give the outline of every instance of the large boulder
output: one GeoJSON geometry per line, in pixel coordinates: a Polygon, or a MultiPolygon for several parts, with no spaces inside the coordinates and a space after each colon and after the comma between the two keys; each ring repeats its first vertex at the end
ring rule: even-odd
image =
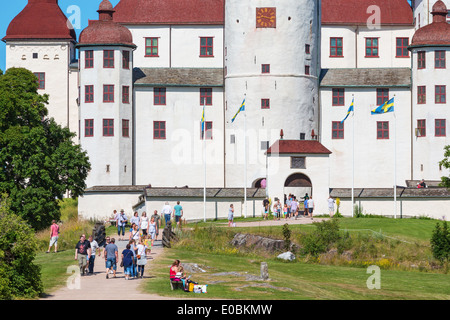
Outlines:
{"type": "Polygon", "coordinates": [[[248,234],[237,233],[231,242],[232,245],[238,247],[243,247],[251,249],[262,250],[267,251],[271,253],[279,252],[284,250],[284,240],[278,240],[260,236],[248,234]]]}

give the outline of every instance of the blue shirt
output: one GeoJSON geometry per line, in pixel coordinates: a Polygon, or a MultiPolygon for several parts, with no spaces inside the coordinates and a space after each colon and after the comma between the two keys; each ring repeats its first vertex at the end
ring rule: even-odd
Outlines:
{"type": "Polygon", "coordinates": [[[124,267],[128,267],[132,265],[133,263],[133,252],[131,250],[127,249],[126,249],[122,252],[123,256],[123,263],[124,267]]]}
{"type": "Polygon", "coordinates": [[[180,216],[181,214],[182,206],[180,205],[176,205],[174,206],[175,214],[175,215],[180,216]]]}

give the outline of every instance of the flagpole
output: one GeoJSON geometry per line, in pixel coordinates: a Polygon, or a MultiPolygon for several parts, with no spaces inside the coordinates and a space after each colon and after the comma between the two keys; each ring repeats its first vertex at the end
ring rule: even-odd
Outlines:
{"type": "MultiPolygon", "coordinates": [[[[396,130],[397,132],[397,123],[395,112],[395,108],[393,113],[394,119],[394,217],[396,220],[397,214],[397,203],[396,184],[396,166],[397,158],[396,153],[397,135],[396,130]]],[[[395,94],[394,96],[394,104],[395,102],[395,94]]]]}
{"type": "Polygon", "coordinates": [[[354,96],[352,93],[353,112],[353,126],[352,133],[353,137],[352,146],[352,218],[354,215],[354,178],[355,174],[354,170],[354,165],[355,153],[354,155],[355,149],[355,111],[354,100],[354,96]]]}
{"type": "MultiPolygon", "coordinates": [[[[204,118],[203,129],[203,140],[204,158],[204,222],[206,222],[206,129],[206,122],[204,118]]],[[[204,116],[205,105],[206,101],[206,97],[204,97],[203,116],[204,116]]]]}
{"type": "MultiPolygon", "coordinates": [[[[246,109],[245,107],[244,114],[244,217],[247,218],[247,170],[247,148],[246,129],[246,109]]],[[[244,99],[246,102],[246,94],[243,96],[245,97],[244,99]]]]}

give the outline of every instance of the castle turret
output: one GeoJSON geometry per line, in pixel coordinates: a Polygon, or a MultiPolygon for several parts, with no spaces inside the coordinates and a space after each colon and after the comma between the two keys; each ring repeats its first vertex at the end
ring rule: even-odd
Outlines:
{"type": "Polygon", "coordinates": [[[133,51],[136,47],[133,43],[131,32],[126,28],[113,21],[114,8],[108,0],[103,0],[99,7],[99,21],[90,21],[89,26],[82,31],[78,45],[80,61],[80,143],[83,149],[87,151],[92,167],[86,182],[88,187],[103,185],[131,185],[133,176],[133,75],[133,51]]]}
{"type": "Polygon", "coordinates": [[[319,54],[320,34],[320,1],[312,0],[287,0],[280,4],[262,5],[263,1],[252,1],[230,0],[225,3],[225,60],[226,116],[225,127],[227,187],[242,186],[244,169],[243,150],[243,112],[232,124],[231,120],[245,97],[247,102],[245,107],[247,134],[247,179],[246,183],[249,187],[260,179],[266,177],[266,149],[280,138],[279,133],[283,129],[285,139],[306,140],[315,139],[314,132],[318,133],[318,76],[320,72],[319,54]]]}

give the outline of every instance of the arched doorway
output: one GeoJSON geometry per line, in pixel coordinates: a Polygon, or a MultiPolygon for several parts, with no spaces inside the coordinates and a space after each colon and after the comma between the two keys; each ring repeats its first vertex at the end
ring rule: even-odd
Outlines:
{"type": "Polygon", "coordinates": [[[312,197],[312,185],[311,181],[307,175],[300,173],[296,173],[289,176],[286,180],[284,186],[284,193],[287,197],[290,194],[294,195],[298,200],[301,200],[305,197],[305,193],[312,197]]]}

